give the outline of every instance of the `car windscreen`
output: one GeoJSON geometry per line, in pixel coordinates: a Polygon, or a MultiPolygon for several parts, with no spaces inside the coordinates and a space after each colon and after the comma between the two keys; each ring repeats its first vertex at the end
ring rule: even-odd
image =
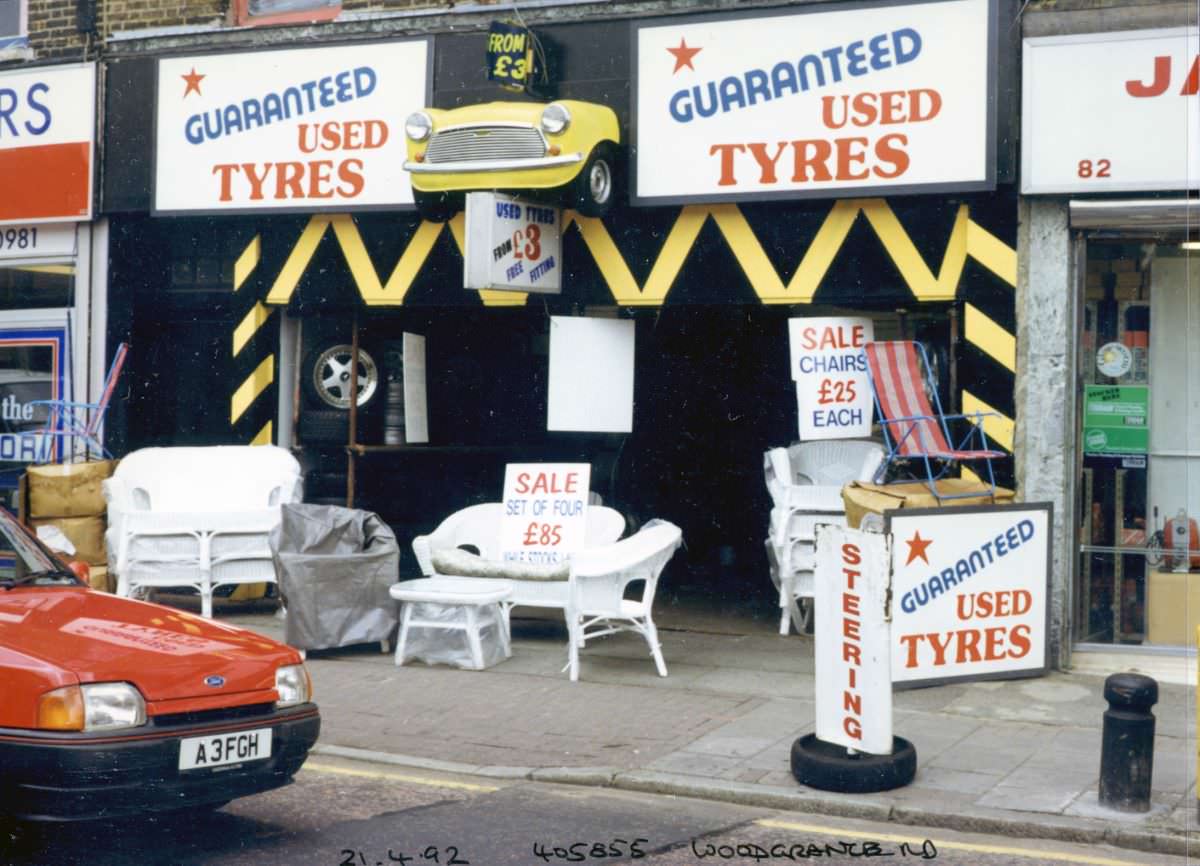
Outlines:
{"type": "Polygon", "coordinates": [[[19,580],[31,573],[42,572],[59,568],[59,564],[42,550],[29,534],[20,527],[15,520],[7,511],[0,509],[0,580],[19,580]]]}

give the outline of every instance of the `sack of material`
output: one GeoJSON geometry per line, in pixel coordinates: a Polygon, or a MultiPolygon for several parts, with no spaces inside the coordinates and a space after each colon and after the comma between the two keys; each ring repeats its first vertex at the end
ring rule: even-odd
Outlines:
{"type": "Polygon", "coordinates": [[[93,566],[107,564],[107,556],[104,541],[106,522],[103,516],[37,518],[30,521],[33,527],[48,526],[58,527],[75,547],[75,557],[93,566]]]}
{"type": "Polygon", "coordinates": [[[375,513],[335,506],[304,504],[284,504],[281,510],[281,522],[271,533],[270,542],[280,594],[285,608],[285,640],[290,646],[307,650],[327,649],[365,643],[390,641],[398,623],[398,604],[389,596],[389,588],[399,577],[399,549],[394,533],[375,513]]]}
{"type": "Polygon", "coordinates": [[[117,461],[105,460],[90,462],[31,466],[26,469],[29,504],[28,510],[30,518],[69,517],[84,517],[105,515],[107,506],[101,488],[103,481],[112,475],[117,461]]]}

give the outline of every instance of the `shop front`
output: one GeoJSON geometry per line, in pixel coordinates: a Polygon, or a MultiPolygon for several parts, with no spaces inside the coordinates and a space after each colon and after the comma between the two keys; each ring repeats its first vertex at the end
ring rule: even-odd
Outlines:
{"type": "Polygon", "coordinates": [[[6,180],[0,203],[0,502],[15,511],[17,482],[27,464],[61,457],[70,443],[46,434],[50,411],[45,401],[89,401],[104,374],[103,341],[90,339],[95,328],[103,334],[104,296],[92,290],[92,250],[104,246],[104,229],[91,224],[96,81],[94,64],[75,64],[0,72],[0,167],[6,180]]]}
{"type": "Polygon", "coordinates": [[[565,103],[579,126],[592,105],[615,113],[617,141],[605,134],[615,200],[602,216],[586,216],[541,192],[531,196],[537,230],[550,232],[543,208],[559,213],[555,256],[534,255],[527,232],[484,250],[494,261],[525,249],[524,276],[556,273],[559,289],[463,286],[481,237],[456,188],[433,204],[448,207],[444,220],[421,219],[413,196],[437,189],[403,173],[407,116],[424,108],[435,133],[442,110],[530,101],[487,78],[488,20],[450,33],[254,54],[277,59],[249,92],[238,52],[132,57],[109,67],[106,195],[113,221],[113,339],[130,336],[141,361],[133,365],[134,394],[119,422],[125,448],[167,443],[271,442],[295,448],[306,468],[306,500],[347,503],[379,512],[406,540],[464,505],[499,498],[507,462],[588,462],[592,491],[636,523],[659,517],[682,526],[686,547],[664,583],[733,600],[771,593],[762,544],[770,505],[763,479],[763,451],[798,438],[797,391],[790,372],[789,319],[814,316],[867,316],[878,340],[904,336],[928,343],[945,411],[986,411],[989,437],[1011,452],[1014,432],[1016,203],[1011,135],[1016,106],[997,90],[997,65],[1014,61],[1011,46],[998,46],[997,5],[980,0],[890,5],[887,15],[859,6],[532,25],[550,69],[536,101],[565,103]],[[153,174],[132,153],[138,141],[156,141],[153,174]],[[134,108],[157,79],[157,118],[134,108]],[[812,53],[793,56],[802,32],[812,53]]]}
{"type": "Polygon", "coordinates": [[[1194,194],[1200,174],[1200,149],[1197,145],[1196,63],[1198,38],[1194,19],[1160,29],[1028,37],[1024,47],[1023,155],[1021,185],[1030,241],[1026,298],[1043,323],[1029,322],[1027,337],[1042,347],[1030,350],[1030,389],[1040,380],[1047,390],[1039,400],[1061,400],[1061,408],[1046,407],[1053,431],[1023,451],[1034,487],[1062,481],[1068,518],[1061,541],[1062,598],[1076,651],[1071,664],[1085,667],[1104,653],[1134,651],[1144,656],[1175,652],[1194,644],[1199,612],[1196,516],[1200,508],[1200,441],[1195,430],[1200,383],[1195,373],[1200,353],[1200,259],[1196,258],[1198,209],[1194,194]],[[1033,480],[1038,466],[1063,473],[1033,480]],[[1064,457],[1060,464],[1048,454],[1060,442],[1064,457]]]}

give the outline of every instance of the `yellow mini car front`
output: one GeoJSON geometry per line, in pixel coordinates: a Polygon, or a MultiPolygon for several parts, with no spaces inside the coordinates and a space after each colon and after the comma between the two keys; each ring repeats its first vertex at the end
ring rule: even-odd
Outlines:
{"type": "Polygon", "coordinates": [[[447,110],[426,108],[409,116],[406,126],[408,160],[404,163],[420,205],[424,194],[458,193],[476,190],[554,190],[587,194],[589,187],[596,186],[596,177],[581,187],[578,181],[585,168],[592,174],[602,173],[607,188],[599,190],[605,197],[611,193],[612,165],[620,135],[616,114],[606,106],[571,100],[562,100],[551,103],[491,102],[447,110]],[[593,168],[598,153],[605,160],[601,171],[593,168]]]}

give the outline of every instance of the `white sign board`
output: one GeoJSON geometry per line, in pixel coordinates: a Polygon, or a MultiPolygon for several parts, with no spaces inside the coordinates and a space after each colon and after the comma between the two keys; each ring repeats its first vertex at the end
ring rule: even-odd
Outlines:
{"type": "Polygon", "coordinates": [[[813,317],[788,319],[792,378],[796,381],[800,441],[841,438],[862,438],[871,436],[873,401],[864,348],[865,344],[873,340],[873,322],[866,318],[813,317]]]}
{"type": "Polygon", "coordinates": [[[691,200],[859,196],[919,191],[992,189],[994,185],[994,10],[989,0],[937,0],[933,2],[857,4],[847,9],[760,11],[696,18],[671,18],[636,25],[635,203],[669,203],[691,200]]]}
{"type": "Polygon", "coordinates": [[[889,629],[887,617],[890,557],[888,536],[827,524],[817,526],[814,613],[814,635],[816,734],[818,739],[862,752],[886,755],[892,754],[892,691],[889,662],[889,629]]]}
{"type": "Polygon", "coordinates": [[[1021,193],[1073,193],[1194,189],[1200,186],[1200,111],[1197,59],[1200,52],[1200,31],[1193,27],[1066,36],[1025,38],[1023,50],[1021,193]]]}
{"type": "Polygon", "coordinates": [[[893,535],[891,676],[894,682],[943,681],[1045,673],[1046,668],[1047,614],[1051,513],[1049,504],[1023,504],[1019,505],[885,511],[885,530],[893,535]]]}
{"type": "Polygon", "coordinates": [[[554,431],[632,433],[634,398],[635,322],[628,320],[551,316],[547,414],[547,429],[554,431]]]}
{"type": "Polygon", "coordinates": [[[76,249],[76,225],[72,223],[48,223],[46,224],[11,224],[0,227],[0,261],[18,260],[31,258],[62,257],[74,256],[76,249]]]}
{"type": "Polygon", "coordinates": [[[489,192],[473,192],[466,195],[466,229],[464,287],[468,289],[494,289],[557,294],[561,292],[561,210],[550,206],[523,201],[512,196],[489,192]]]}
{"type": "Polygon", "coordinates": [[[412,204],[409,176],[401,167],[407,156],[402,118],[428,102],[429,42],[414,40],[290,50],[272,50],[159,59],[156,109],[155,210],[160,213],[292,210],[308,212],[412,204]]]}
{"type": "Polygon", "coordinates": [[[568,555],[583,548],[586,536],[586,525],[590,480],[590,464],[566,463],[556,464],[541,463],[537,464],[510,464],[506,466],[500,534],[500,554],[504,561],[549,565],[563,562],[568,555]]]}
{"type": "Polygon", "coordinates": [[[4,178],[3,192],[0,196],[0,224],[52,221],[87,221],[92,213],[95,123],[96,81],[95,63],[0,71],[0,177],[4,178]]]}
{"type": "Polygon", "coordinates": [[[425,336],[404,332],[402,338],[405,443],[428,443],[429,439],[428,431],[426,341],[425,336]]]}

